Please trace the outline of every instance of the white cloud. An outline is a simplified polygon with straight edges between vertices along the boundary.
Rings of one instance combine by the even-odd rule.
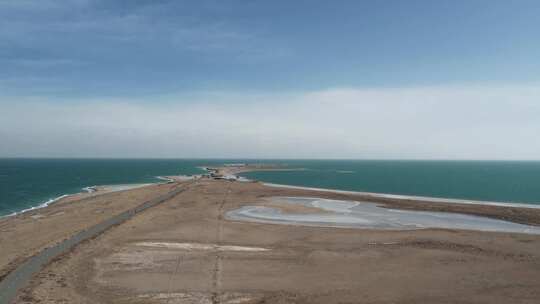
[[[476,86],[375,89],[340,89],[294,94],[244,94],[220,93],[172,98],[168,101],[91,100],[72,103],[47,101],[11,102],[7,99],[1,103],[0,120],[0,156],[194,157],[375,158],[497,159],[538,159],[540,154],[540,102],[540,85],[522,86]]]

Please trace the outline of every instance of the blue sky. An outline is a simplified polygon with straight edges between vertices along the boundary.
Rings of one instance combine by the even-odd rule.
[[[404,86],[480,82],[536,82],[540,76],[540,38],[540,3],[536,1],[320,1],[40,1],[9,0],[0,2],[0,56],[2,89],[14,95],[30,94],[75,97],[156,94],[194,90],[308,90],[337,87]]]
[[[421,117],[443,117],[445,113],[436,110],[449,107],[457,113],[470,109],[483,111],[483,105],[490,104],[495,113],[513,113],[515,121],[510,130],[535,130],[539,124],[523,126],[523,118],[540,111],[533,101],[537,98],[540,73],[540,2],[531,0],[396,1],[186,1],[0,0],[0,101],[4,109],[2,138],[7,144],[0,148],[0,155],[87,156],[152,156],[155,151],[137,150],[133,141],[124,143],[125,149],[97,147],[103,134],[94,134],[89,125],[71,125],[43,114],[51,109],[73,115],[90,105],[89,111],[120,111],[104,123],[110,126],[102,132],[117,133],[111,140],[124,136],[121,131],[140,132],[135,125],[127,127],[120,109],[132,106],[147,108],[132,114],[140,121],[162,120],[168,111],[177,110],[180,118],[185,112],[222,109],[213,118],[230,122],[242,111],[241,115],[270,115],[263,109],[276,107],[285,112],[297,109],[297,115],[312,115],[294,104],[302,104],[313,111],[325,110],[318,101],[330,99],[337,103],[334,110],[347,110],[343,104],[355,100],[356,118],[365,116],[363,103],[377,102],[377,110],[370,115],[403,117],[397,110],[410,101],[403,98],[413,91],[419,103],[440,100],[445,106],[431,106],[432,112]],[[222,135],[210,130],[192,130],[190,145],[199,146],[196,133],[234,143],[246,149],[223,149],[224,143],[192,149],[178,143],[174,146],[161,145],[170,152],[158,156],[312,157],[393,158],[530,158],[540,153],[540,146],[493,153],[493,146],[449,150],[435,134],[429,148],[399,142],[403,135],[399,132],[393,137],[389,128],[370,139],[350,131],[367,126],[339,124],[339,117],[349,113],[337,112],[321,132],[332,138],[342,138],[335,145],[345,147],[342,153],[326,150],[318,135],[308,133],[317,128],[308,122],[277,120],[263,127],[258,119],[246,127],[255,129],[252,135],[236,138],[238,130],[228,125]],[[295,151],[295,137],[286,139],[291,132],[275,133],[275,124],[307,129],[301,139],[312,138],[319,152]],[[67,128],[93,133],[97,140],[90,145],[77,141],[76,133],[64,133],[41,143],[23,142],[22,138],[41,138],[40,128],[54,133]],[[17,122],[10,121],[13,117],[28,116],[29,110],[35,115],[36,127],[18,126],[18,136],[13,136]],[[480,136],[495,141],[496,135],[487,126],[491,123],[489,117],[477,120]],[[463,141],[456,140],[457,146],[475,142],[469,132],[463,131]],[[421,123],[410,130],[409,134],[432,128]],[[68,142],[79,148],[67,151],[59,142]],[[513,144],[522,146],[533,139],[525,137]],[[185,127],[179,122],[175,129],[185,137]],[[207,148],[226,152],[203,155]],[[152,140],[164,130],[157,130],[145,140]],[[393,104],[384,106],[387,96],[392,96]],[[267,153],[269,143],[279,148]],[[146,114],[153,111],[162,111],[152,118]],[[459,132],[450,125],[445,133]],[[502,88],[497,96],[489,93]],[[381,119],[379,125],[390,123]]]

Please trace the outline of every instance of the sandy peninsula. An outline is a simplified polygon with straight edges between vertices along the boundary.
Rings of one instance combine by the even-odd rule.
[[[4,277],[24,261],[47,247],[108,218],[182,186],[185,191],[76,246],[73,250],[56,258],[33,277],[29,285],[18,293],[15,303],[362,303],[536,303],[540,297],[540,235],[453,229],[420,229],[400,230],[341,228],[240,221],[227,217],[228,212],[247,206],[261,206],[292,214],[325,213],[313,207],[287,204],[270,198],[291,197],[311,197],[362,202],[375,202],[392,209],[435,211],[479,216],[540,227],[540,210],[508,207],[435,203],[368,197],[362,195],[300,189],[271,187],[257,182],[230,181],[225,179],[199,178],[194,180],[174,179],[169,183],[128,190],[69,198],[42,209],[0,220],[0,276]],[[237,175],[235,169],[223,167],[219,173],[223,175]]]

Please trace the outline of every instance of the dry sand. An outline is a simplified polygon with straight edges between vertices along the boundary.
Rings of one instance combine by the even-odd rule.
[[[90,241],[82,243],[71,252],[55,260],[36,276],[29,287],[20,294],[18,303],[349,303],[537,303],[540,296],[540,236],[516,234],[434,229],[410,231],[386,231],[265,224],[229,221],[224,218],[225,212],[245,205],[264,204],[264,198],[274,196],[303,196],[353,200],[366,199],[355,195],[269,187],[259,184],[202,179],[188,186],[187,190],[167,202],[147,210]],[[44,216],[36,220],[29,214],[0,221],[0,267],[5,272],[13,264],[43,247],[107,217],[166,192],[178,184],[174,183],[97,196],[77,201],[57,203],[38,212]],[[540,211],[488,206],[433,204],[407,201],[387,200],[388,204],[399,208],[448,211],[485,215],[539,225]],[[288,212],[310,212],[300,208]]]
[[[77,232],[92,226],[114,215],[134,207],[145,201],[168,191],[173,185],[156,185],[125,191],[119,191],[111,192],[104,190],[91,193],[83,193],[66,197],[48,207],[34,210],[10,217],[0,218],[0,280],[21,261],[54,244],[73,235]]]

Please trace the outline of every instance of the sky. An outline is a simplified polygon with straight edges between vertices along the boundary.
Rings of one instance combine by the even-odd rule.
[[[224,1],[0,0],[0,157],[156,157],[423,159],[540,159],[540,2],[535,0],[375,1],[277,1]]]

